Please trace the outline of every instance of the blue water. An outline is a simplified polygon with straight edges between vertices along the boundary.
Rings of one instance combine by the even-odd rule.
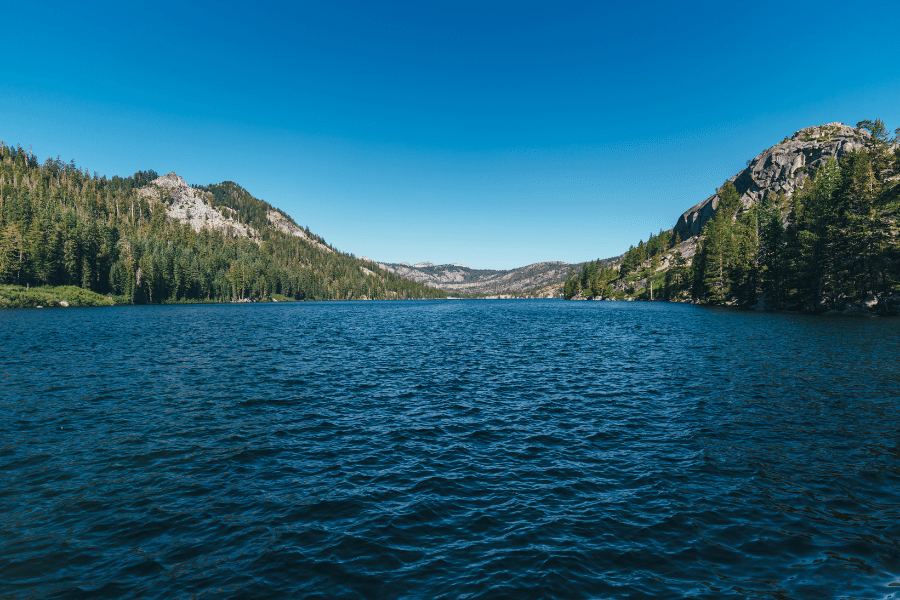
[[[900,598],[900,319],[835,319],[708,309],[658,303],[586,303],[542,300],[309,303],[0,311],[0,596],[12,598],[202,597],[387,598]]]

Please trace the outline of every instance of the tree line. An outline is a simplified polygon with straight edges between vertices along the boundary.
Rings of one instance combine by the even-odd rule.
[[[580,273],[571,272],[563,287],[566,299],[581,295],[623,298],[630,283],[640,280],[644,287],[630,290],[636,299],[649,299],[650,282],[655,283],[656,298],[673,300],[690,299],[700,303],[751,306],[819,312],[842,307],[871,295],[879,297],[900,292],[900,145],[900,128],[892,139],[882,120],[860,122],[856,127],[869,133],[863,147],[845,154],[839,162],[832,157],[808,175],[801,188],[788,199],[783,193],[767,193],[761,201],[745,208],[734,185],[727,181],[718,191],[719,203],[713,218],[705,225],[694,257],[683,257],[680,251],[670,252],[682,242],[673,231],[662,232],[624,253],[618,270],[600,268],[599,261],[584,264]]]
[[[302,238],[288,235],[271,227],[265,215],[272,208],[231,182],[201,187],[211,193],[214,206],[227,206],[235,211],[234,218],[260,231],[260,239],[227,236],[211,230],[194,231],[186,224],[168,217],[163,204],[136,193],[158,176],[153,170],[140,171],[129,177],[103,178],[57,158],[40,163],[32,153],[0,143],[0,283],[28,286],[53,286],[72,285],[115,297],[119,303],[149,303],[199,301],[261,300],[276,296],[294,300],[427,298],[446,297],[446,292],[407,280],[342,252],[329,252]],[[309,233],[311,241],[325,241]]]
[[[661,259],[669,249],[681,242],[679,235],[671,231],[661,231],[655,235],[651,233],[646,244],[642,239],[637,246],[632,245],[620,258],[618,262],[612,259],[591,261],[584,264],[579,272],[571,268],[563,287],[563,298],[570,299],[580,295],[586,297],[623,298],[625,294],[616,290],[615,282],[637,277],[633,275],[642,271],[647,267],[655,269],[659,267]]]
[[[694,298],[709,304],[754,305],[762,299],[764,306],[817,312],[830,309],[842,309],[846,304],[872,295],[879,297],[900,291],[900,245],[897,238],[900,209],[900,189],[895,175],[900,174],[900,148],[893,148],[897,138],[891,140],[882,121],[861,121],[857,126],[870,132],[864,147],[847,153],[840,161],[830,158],[805,180],[803,185],[789,200],[782,194],[767,194],[762,202],[743,210],[735,187],[727,183],[720,189],[721,205],[704,230],[700,248],[693,262],[690,277],[682,281],[682,289],[689,285]]]

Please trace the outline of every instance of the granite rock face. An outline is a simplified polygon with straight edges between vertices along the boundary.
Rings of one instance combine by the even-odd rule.
[[[307,235],[306,231],[297,225],[279,211],[269,210],[267,213],[267,218],[274,228],[287,234],[295,237],[299,237],[306,240],[310,243],[326,252],[334,252],[331,248]]]
[[[764,151],[750,161],[748,167],[730,179],[741,196],[741,200],[745,208],[761,201],[768,195],[782,193],[789,197],[802,186],[811,171],[824,164],[830,156],[839,160],[850,151],[862,148],[870,135],[865,131],[836,122],[825,125],[801,129],[780,143]],[[719,194],[715,194],[684,212],[679,218],[674,229],[684,240],[698,234],[715,213],[719,204]]]
[[[258,239],[258,234],[254,229],[232,218],[230,209],[226,207],[216,208],[211,205],[211,194],[201,190],[194,189],[175,173],[171,172],[154,180],[147,186],[137,191],[141,196],[155,199],[163,204],[168,217],[185,222],[197,233],[204,228],[214,230],[233,237],[245,237]]]

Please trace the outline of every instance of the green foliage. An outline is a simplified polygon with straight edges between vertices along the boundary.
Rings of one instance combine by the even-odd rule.
[[[651,281],[654,289],[663,291],[660,296],[670,300],[686,299],[689,295],[703,303],[797,309],[816,312],[831,309],[843,309],[846,304],[873,294],[880,297],[900,291],[900,157],[900,148],[892,148],[898,138],[890,139],[882,121],[863,121],[857,126],[869,132],[865,148],[845,154],[840,163],[833,158],[810,172],[802,187],[789,200],[782,194],[767,194],[760,203],[744,209],[737,189],[727,181],[718,191],[716,212],[704,228],[690,266],[679,251],[668,252],[682,240],[664,231],[624,253],[620,273],[604,282],[604,297],[628,296],[648,300]],[[565,289],[567,299],[584,290],[584,269],[581,274],[571,273]],[[836,133],[836,128],[823,127],[819,131],[829,137]]]
[[[163,204],[136,192],[158,176],[153,170],[140,171],[128,178],[91,176],[70,163],[49,159],[42,164],[21,149],[0,145],[0,282],[20,286],[69,286],[116,298],[119,303],[153,303],[279,299],[308,300],[371,298],[390,299],[447,297],[443,291],[415,283],[344,253],[329,250],[323,239],[308,233],[309,239],[289,235],[271,227],[265,214],[274,209],[231,182],[203,187],[214,197],[214,203],[238,220],[253,227],[262,234],[259,239],[232,238],[210,230],[193,231],[186,225],[167,217]]]
[[[623,257],[620,267],[621,273],[624,275],[638,271],[643,267],[645,262],[649,260],[652,264],[653,259],[660,256],[681,241],[677,234],[670,231],[661,231],[655,235],[651,233],[646,244],[641,240],[636,248],[632,245]]]
[[[21,286],[0,284],[0,308],[21,308],[54,307],[66,306],[62,302],[66,302],[70,307],[110,306],[116,303],[114,299],[74,286],[68,286],[28,288]]]
[[[668,300],[675,300],[679,298],[685,290],[691,290],[693,283],[692,270],[687,266],[687,262],[680,251],[676,251],[672,257],[672,263],[665,273],[665,277],[663,281],[664,287],[664,298]]]
[[[742,222],[738,228],[735,222],[741,204],[739,195],[732,183],[726,182],[718,191],[718,205],[715,214],[705,227],[703,241],[694,263],[693,282],[695,296],[703,299],[712,304],[720,304],[730,300],[736,291],[733,279],[740,279],[743,274],[735,272],[748,267],[748,254],[754,252],[753,240],[749,239],[751,224]]]
[[[768,197],[758,206],[739,214],[732,193],[723,186],[719,210],[704,230],[701,246],[693,265],[695,296],[710,304],[726,303],[733,298],[738,304],[751,305],[765,294],[766,306],[817,311],[843,307],[848,301],[865,297],[870,294],[883,295],[897,290],[900,285],[900,250],[897,243],[900,187],[894,177],[899,166],[890,148],[892,142],[882,121],[862,121],[858,126],[871,131],[866,148],[846,154],[840,163],[831,157],[809,177],[788,204],[784,196]]]
[[[581,294],[587,297],[607,297],[607,287],[609,282],[617,278],[619,271],[613,267],[607,265],[600,259],[583,264],[580,272],[576,273],[574,269],[570,269],[569,273],[563,288],[565,299],[570,299]]]
[[[274,302],[286,302],[293,301],[293,299],[274,292],[273,292],[271,296],[271,300]]]

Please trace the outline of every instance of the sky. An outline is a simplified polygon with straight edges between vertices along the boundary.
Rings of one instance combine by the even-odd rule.
[[[192,185],[233,181],[286,213],[340,250],[384,262],[462,263],[475,268],[508,269],[543,261],[576,262],[619,255],[651,234],[674,226],[678,216],[746,166],[747,160],[801,128],[837,121],[852,125],[864,119],[882,118],[890,130],[900,127],[899,2],[557,2],[348,2],[331,0],[281,3],[178,2],[128,3],[14,2],[4,6],[0,63],[0,140],[32,149],[40,160],[56,156],[108,177],[152,169],[163,175],[174,170]]]

